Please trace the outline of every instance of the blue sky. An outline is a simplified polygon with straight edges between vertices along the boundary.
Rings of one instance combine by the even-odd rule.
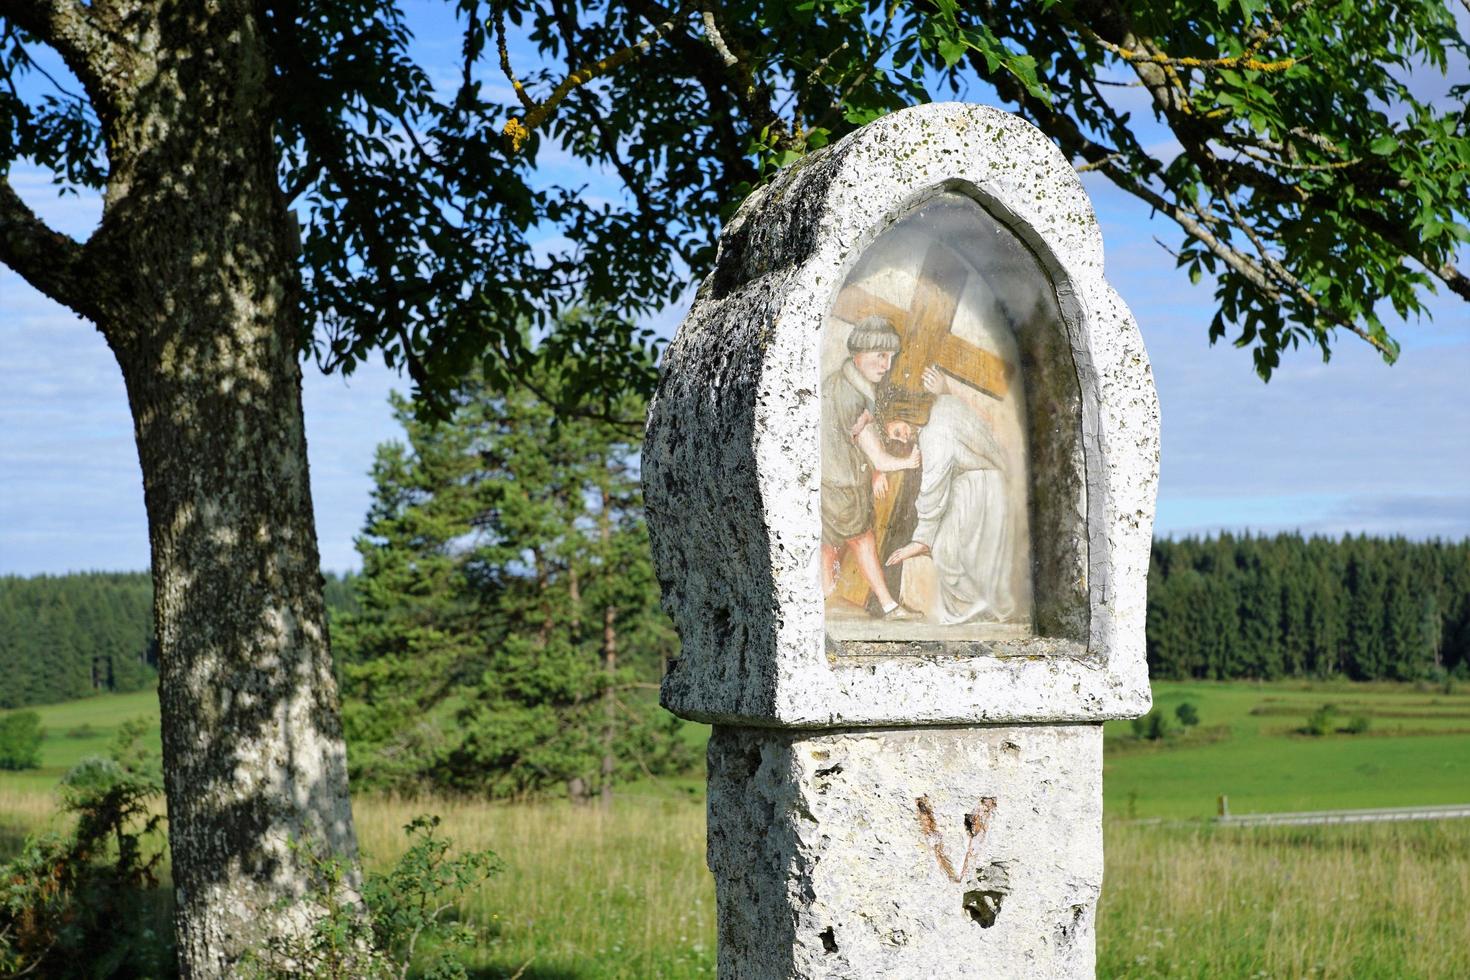
[[[1222,529],[1460,537],[1470,535],[1470,305],[1451,296],[1433,301],[1434,320],[1395,328],[1405,347],[1399,363],[1389,368],[1355,338],[1342,336],[1330,364],[1306,349],[1289,355],[1269,385],[1255,377],[1248,353],[1223,344],[1210,348],[1205,334],[1214,309],[1208,281],[1192,286],[1153,237],[1176,245],[1178,232],[1097,177],[1085,178],[1105,236],[1109,275],[1140,323],[1158,384],[1163,416],[1163,461],[1156,530],[1169,535]],[[0,574],[56,573],[86,569],[144,569],[149,558],[141,482],[122,378],[96,329],[33,291],[10,270],[0,267]],[[353,542],[366,513],[370,484],[367,474],[376,444],[399,436],[386,401],[390,389],[408,384],[372,362],[345,379],[306,366],[305,406],[312,481],[324,567],[340,570],[358,567]],[[10,175],[18,190],[57,229],[85,238],[101,209],[95,196],[57,198],[46,174],[19,166]],[[415,14],[424,59],[441,62],[450,78],[456,45],[443,23]],[[617,194],[599,174],[586,174],[591,193]],[[683,310],[670,310],[654,322],[667,335]],[[568,158],[560,155],[556,165],[567,178]]]

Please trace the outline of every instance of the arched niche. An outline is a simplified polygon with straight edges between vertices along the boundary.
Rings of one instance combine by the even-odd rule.
[[[1086,495],[1080,384],[1068,340],[1068,311],[1054,271],[1010,227],[998,205],[962,183],[948,182],[920,195],[871,230],[854,249],[821,326],[821,575],[826,630],[833,652],[863,655],[916,651],[983,652],[990,641],[1042,636],[1085,643],[1088,629]]]

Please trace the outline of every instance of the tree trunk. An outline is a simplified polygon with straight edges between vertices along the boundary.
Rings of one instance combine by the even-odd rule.
[[[306,462],[299,375],[288,331],[272,331],[264,320],[219,318],[207,339],[175,346],[176,372],[126,370],[148,510],[160,662],[159,690],[180,967],[184,977],[226,976],[243,953],[302,924],[275,909],[280,899],[298,897],[310,884],[310,868],[292,842],[355,861],[355,846],[347,788],[346,761],[330,655]],[[190,296],[175,307],[206,316]]]
[[[575,558],[568,560],[569,601],[571,606],[571,617],[570,628],[571,640],[574,645],[580,643],[582,636],[580,580]]]
[[[616,726],[616,695],[613,687],[617,666],[616,606],[606,604],[603,611],[602,662],[606,685],[602,696],[604,717],[603,721],[600,800],[604,809],[611,808],[615,768],[614,741]],[[611,534],[608,495],[604,488],[599,517],[601,538],[604,554],[603,574],[610,576],[615,572],[607,563],[611,558]]]
[[[274,936],[299,931],[309,918],[300,906],[282,909],[312,885],[308,853],[330,852],[355,864],[355,842],[347,788],[345,751],[331,663],[308,473],[301,400],[298,232],[277,183],[266,55],[254,6],[226,1],[211,6],[161,5],[137,25],[136,50],[148,51],[149,65],[108,127],[111,170],[103,221],[87,250],[99,258],[98,323],[117,357],[126,383],[143,477],[152,557],[165,775],[180,971],[187,978],[232,976],[242,956]]]

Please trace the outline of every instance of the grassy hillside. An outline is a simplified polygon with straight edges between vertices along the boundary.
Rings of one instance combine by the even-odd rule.
[[[1155,703],[1171,716],[1178,703],[1190,701],[1199,709],[1201,724],[1186,736],[1161,743],[1136,743],[1126,721],[1106,725],[1105,798],[1109,815],[1187,819],[1214,815],[1216,796],[1227,793],[1234,813],[1470,802],[1470,688],[1463,684],[1453,693],[1386,684],[1156,682]],[[67,769],[85,755],[103,753],[120,722],[142,716],[157,724],[158,706],[154,691],[123,693],[37,708],[46,731],[42,769],[23,773],[0,773],[0,788],[49,790]],[[1314,709],[1327,702],[1338,706],[1341,726],[1360,714],[1370,721],[1366,734],[1311,737],[1295,733]],[[690,723],[685,737],[702,745],[709,729]],[[678,781],[680,790],[698,789],[699,779]],[[659,791],[638,785],[631,792]]]
[[[46,735],[42,747],[42,765],[40,769],[17,772],[0,772],[0,794],[7,790],[51,791],[65,772],[85,756],[106,754],[118,726],[125,721],[137,718],[147,719],[152,725],[152,748],[159,751],[157,692],[150,689],[122,694],[109,694],[57,704],[20,709],[38,712]]]

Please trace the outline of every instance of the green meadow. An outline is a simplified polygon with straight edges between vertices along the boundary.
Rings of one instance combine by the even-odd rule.
[[[1106,977],[1470,977],[1470,821],[1344,827],[1251,829],[1217,828],[1205,822],[1223,792],[1235,813],[1470,802],[1470,692],[1398,685],[1207,683],[1155,683],[1156,703],[1169,714],[1184,700],[1198,708],[1200,725],[1159,744],[1133,739],[1128,722],[1108,724],[1105,743],[1106,883],[1098,915],[1098,975]],[[715,966],[713,885],[703,863],[704,811],[699,778],[628,785],[610,811],[555,802],[514,806],[459,799],[404,800],[364,795],[354,802],[360,838],[370,868],[389,864],[403,847],[400,827],[418,813],[439,813],[446,835],[463,847],[495,849],[506,869],[462,899],[459,913],[481,928],[484,941],[470,957],[471,976],[550,980],[713,976]],[[41,771],[0,774],[0,857],[17,847],[23,833],[58,824],[52,788],[65,769],[86,754],[104,752],[117,726],[129,718],[158,716],[151,691],[40,708],[47,734]],[[1336,704],[1338,728],[1367,717],[1367,732],[1299,735],[1314,709]]]
[[[1191,701],[1199,711],[1200,725],[1159,743],[1137,741],[1126,721],[1105,725],[1105,800],[1111,817],[1192,819],[1213,816],[1218,795],[1227,794],[1233,813],[1420,805],[1470,802],[1470,685],[1462,684],[1447,693],[1439,687],[1381,684],[1282,682],[1155,682],[1155,705],[1172,717],[1178,704]],[[149,719],[157,739],[157,700],[153,691],[108,695],[37,708],[46,731],[40,770],[0,773],[0,791],[50,791],[66,770],[86,755],[105,753],[118,725],[131,718]],[[1361,715],[1369,726],[1362,734],[1303,735],[1307,717],[1323,704],[1336,705],[1339,728]],[[630,787],[630,793],[659,795],[701,788],[702,780],[694,778]],[[685,737],[701,745],[707,733],[703,726],[689,724]]]
[[[41,716],[45,734],[40,768],[15,772],[0,771],[0,792],[26,790],[50,791],[67,771],[85,756],[106,755],[118,727],[125,721],[142,718],[151,723],[151,740],[154,751],[159,750],[157,693],[151,689],[124,694],[104,695],[58,704],[28,708]]]
[[[1217,796],[1227,795],[1232,813],[1470,803],[1470,687],[1461,685],[1450,694],[1435,686],[1419,689],[1409,685],[1284,682],[1154,683],[1155,704],[1171,716],[1180,702],[1193,702],[1200,714],[1200,725],[1180,737],[1155,744],[1133,740],[1128,721],[1105,725],[1105,804],[1111,816],[1198,819],[1215,814]],[[1299,734],[1311,712],[1326,704],[1336,705],[1338,726],[1345,727],[1357,716],[1368,720],[1367,732],[1318,736]]]

